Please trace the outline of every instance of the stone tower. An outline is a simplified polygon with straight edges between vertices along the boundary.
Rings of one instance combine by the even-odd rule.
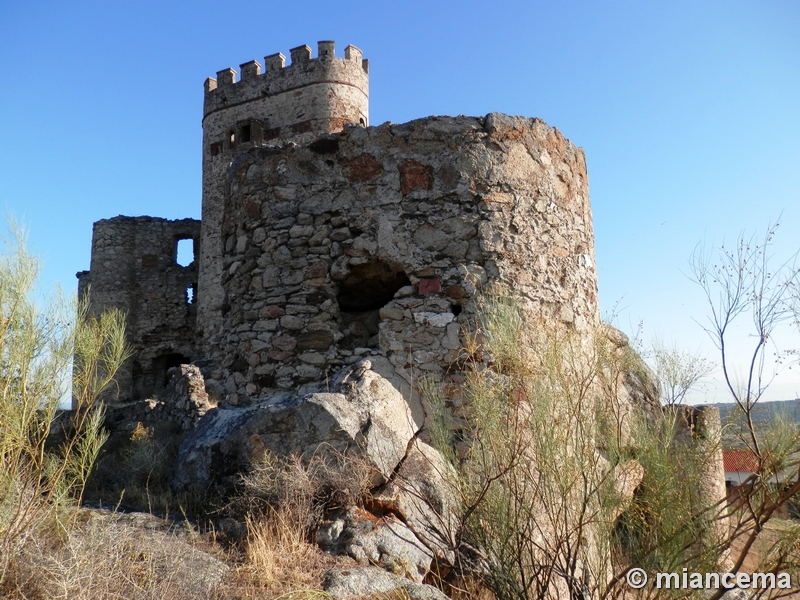
[[[342,366],[366,358],[410,398],[422,377],[433,377],[458,386],[465,337],[478,312],[481,290],[496,283],[511,289],[524,309],[527,334],[563,327],[574,329],[588,338],[599,322],[592,224],[584,153],[541,120],[491,114],[484,117],[430,117],[402,124],[347,127],[337,134],[318,134],[300,143],[289,140],[241,149],[220,174],[219,228],[219,285],[224,304],[219,312],[222,326],[206,353],[221,366],[216,375],[206,380],[224,403],[245,404],[327,380]],[[203,212],[204,249],[210,231]],[[416,406],[415,418],[425,419]]]
[[[319,386],[343,366],[366,358],[411,401],[421,378],[434,377],[457,390],[463,365],[464,332],[474,325],[482,289],[497,283],[512,290],[524,309],[526,329],[534,335],[553,327],[571,328],[588,337],[599,323],[593,232],[584,152],[543,121],[494,113],[481,117],[430,117],[406,123],[368,126],[368,66],[359,49],[348,45],[342,59],[335,56],[334,42],[324,41],[313,60],[308,45],[292,49],[289,67],[280,53],[266,57],[266,72],[256,60],[241,65],[241,80],[231,68],[204,82],[202,223],[121,217],[96,223],[91,271],[81,275],[81,287],[93,282],[92,309],[118,305],[129,314],[129,336],[136,352],[130,377],[121,382],[120,399],[135,399],[163,382],[163,372],[179,360],[201,361],[207,390],[223,404],[247,404],[306,387]],[[197,265],[175,266],[175,245],[180,238],[194,239]],[[422,406],[413,407],[418,425],[423,422]]]
[[[346,46],[344,58],[336,58],[334,41],[319,41],[316,59],[311,58],[311,48],[305,45],[290,50],[291,64],[286,66],[286,58],[279,53],[265,57],[265,71],[256,60],[240,65],[241,77],[237,82],[235,69],[229,68],[218,72],[216,79],[210,78],[205,81],[203,124],[202,246],[200,256],[200,276],[198,286],[198,339],[202,348],[209,348],[211,338],[221,332],[221,312],[226,303],[225,295],[220,283],[223,267],[223,249],[221,235],[227,169],[241,152],[276,139],[302,141],[320,134],[340,132],[347,123],[368,126],[368,61],[362,58],[362,52],[353,45]]]

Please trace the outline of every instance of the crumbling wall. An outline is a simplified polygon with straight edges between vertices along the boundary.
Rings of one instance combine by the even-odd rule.
[[[463,346],[462,328],[475,316],[478,290],[492,282],[503,282],[521,298],[529,328],[561,326],[589,332],[599,322],[591,215],[584,153],[543,121],[492,114],[487,118],[433,117],[399,125],[388,123],[375,128],[351,127],[340,134],[323,136],[303,146],[291,142],[247,149],[233,159],[222,180],[224,205],[220,239],[224,241],[220,285],[224,293],[221,332],[211,338],[210,352],[222,364],[210,382],[230,404],[249,402],[272,391],[323,380],[333,371],[366,355],[385,357],[410,385],[429,374],[458,382],[459,349]]]
[[[177,261],[177,248],[179,240],[192,240],[195,256],[200,250],[200,221],[192,219],[171,220],[149,217],[119,217],[95,222],[93,231],[91,266],[89,271],[78,274],[80,296],[90,292],[92,314],[98,315],[108,308],[118,308],[126,314],[126,339],[136,354],[126,364],[117,377],[118,386],[106,400],[110,405],[150,397],[161,392],[167,384],[167,371],[172,367],[189,362],[193,357],[196,320],[197,260],[183,267]]]
[[[146,426],[161,426],[168,425],[179,431],[187,431],[194,427],[201,417],[214,406],[205,390],[204,380],[199,368],[193,365],[181,365],[169,368],[168,375],[169,381],[158,399],[152,398],[144,399],[121,406],[108,408],[105,419],[105,426],[112,432],[131,432],[140,424]]]

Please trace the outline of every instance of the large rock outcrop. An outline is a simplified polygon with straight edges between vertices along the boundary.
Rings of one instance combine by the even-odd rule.
[[[432,563],[432,552],[403,521],[391,513],[379,516],[357,507],[351,507],[346,510],[339,511],[323,524],[317,535],[317,543],[324,549],[334,553],[348,555],[364,566],[374,565],[417,582],[422,582],[429,571]]]
[[[407,597],[413,600],[446,600],[447,596],[435,587],[411,581],[401,576],[392,574],[373,566],[367,566],[348,569],[338,569],[328,572],[323,583],[324,590],[335,600],[348,600],[361,597],[376,595],[387,598],[396,597]]]
[[[409,443],[416,434],[416,427],[407,404],[402,395],[385,379],[373,371],[367,359],[340,372],[330,383],[328,391],[318,391],[300,395],[278,394],[264,402],[244,408],[219,408],[209,411],[186,438],[180,448],[171,485],[178,491],[192,490],[204,492],[215,486],[227,487],[238,474],[247,471],[268,452],[279,456],[300,455],[307,459],[318,453],[330,452],[363,460],[374,470],[374,483],[378,485],[388,480],[406,454]]]
[[[372,507],[397,515],[432,552],[437,559],[453,565],[455,559],[454,550],[458,544],[457,538],[459,525],[459,504],[454,492],[455,472],[436,449],[415,438],[392,480],[375,492],[372,499]]]

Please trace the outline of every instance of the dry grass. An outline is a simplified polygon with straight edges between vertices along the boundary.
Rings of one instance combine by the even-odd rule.
[[[328,597],[320,590],[324,573],[335,566],[353,566],[350,559],[331,556],[323,552],[311,541],[326,509],[341,505],[362,503],[369,493],[373,474],[371,469],[360,462],[328,451],[305,461],[298,457],[280,458],[269,455],[243,480],[243,492],[230,506],[231,511],[242,514],[247,527],[247,536],[242,546],[242,564],[238,570],[235,585],[226,591],[226,595],[238,598],[313,598]]]
[[[236,576],[225,589],[224,596],[228,598],[279,598],[293,599],[329,597],[321,589],[324,574],[329,569],[350,563],[348,559],[334,557],[323,553],[315,544],[307,542],[293,515],[276,513],[267,518],[247,519],[248,536],[243,549],[243,562],[237,571]]]
[[[248,535],[245,552],[247,560],[257,574],[258,579],[267,584],[283,582],[299,586],[319,586],[321,579],[322,553],[316,545],[311,544],[306,540],[303,528],[298,526],[296,517],[286,511],[274,511],[269,518],[247,518]]]
[[[214,590],[228,568],[221,562],[194,547],[180,536],[168,531],[164,522],[146,515],[129,516],[93,511],[81,511],[82,521],[63,539],[43,531],[32,533],[18,549],[0,589],[0,597],[31,600],[50,599],[105,600],[109,599],[142,600],[169,598],[173,600],[207,599],[218,598]]]
[[[237,541],[222,535],[219,542],[214,532],[202,535],[193,531],[172,531],[169,522],[144,513],[114,513],[66,508],[72,528],[54,527],[48,520],[28,528],[17,544],[5,573],[0,573],[0,599],[38,600],[64,598],[80,600],[120,599],[225,600],[252,598],[320,599],[328,596],[320,590],[325,571],[354,565],[351,559],[326,555],[311,540],[326,508],[364,501],[369,491],[373,472],[362,464],[331,453],[304,462],[298,458],[268,459],[244,479],[242,496],[228,508],[245,523],[247,534]],[[119,455],[129,468],[124,475],[127,484],[159,484],[158,460],[149,431],[137,430]],[[138,485],[151,495],[153,489]]]

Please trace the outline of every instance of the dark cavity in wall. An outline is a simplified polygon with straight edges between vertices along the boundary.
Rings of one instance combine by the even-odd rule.
[[[340,330],[345,336],[339,343],[340,349],[351,350],[358,347],[370,347],[374,348],[378,346],[378,326],[380,321],[379,310],[394,298],[395,293],[403,287],[411,284],[403,270],[378,260],[366,264],[353,266],[350,273],[340,286],[337,300],[340,311]]]
[[[309,149],[313,152],[319,154],[335,154],[339,149],[339,144],[338,140],[330,138],[321,138],[309,144]]]
[[[251,125],[247,124],[242,126],[241,129],[240,141],[243,143],[251,142]]]

